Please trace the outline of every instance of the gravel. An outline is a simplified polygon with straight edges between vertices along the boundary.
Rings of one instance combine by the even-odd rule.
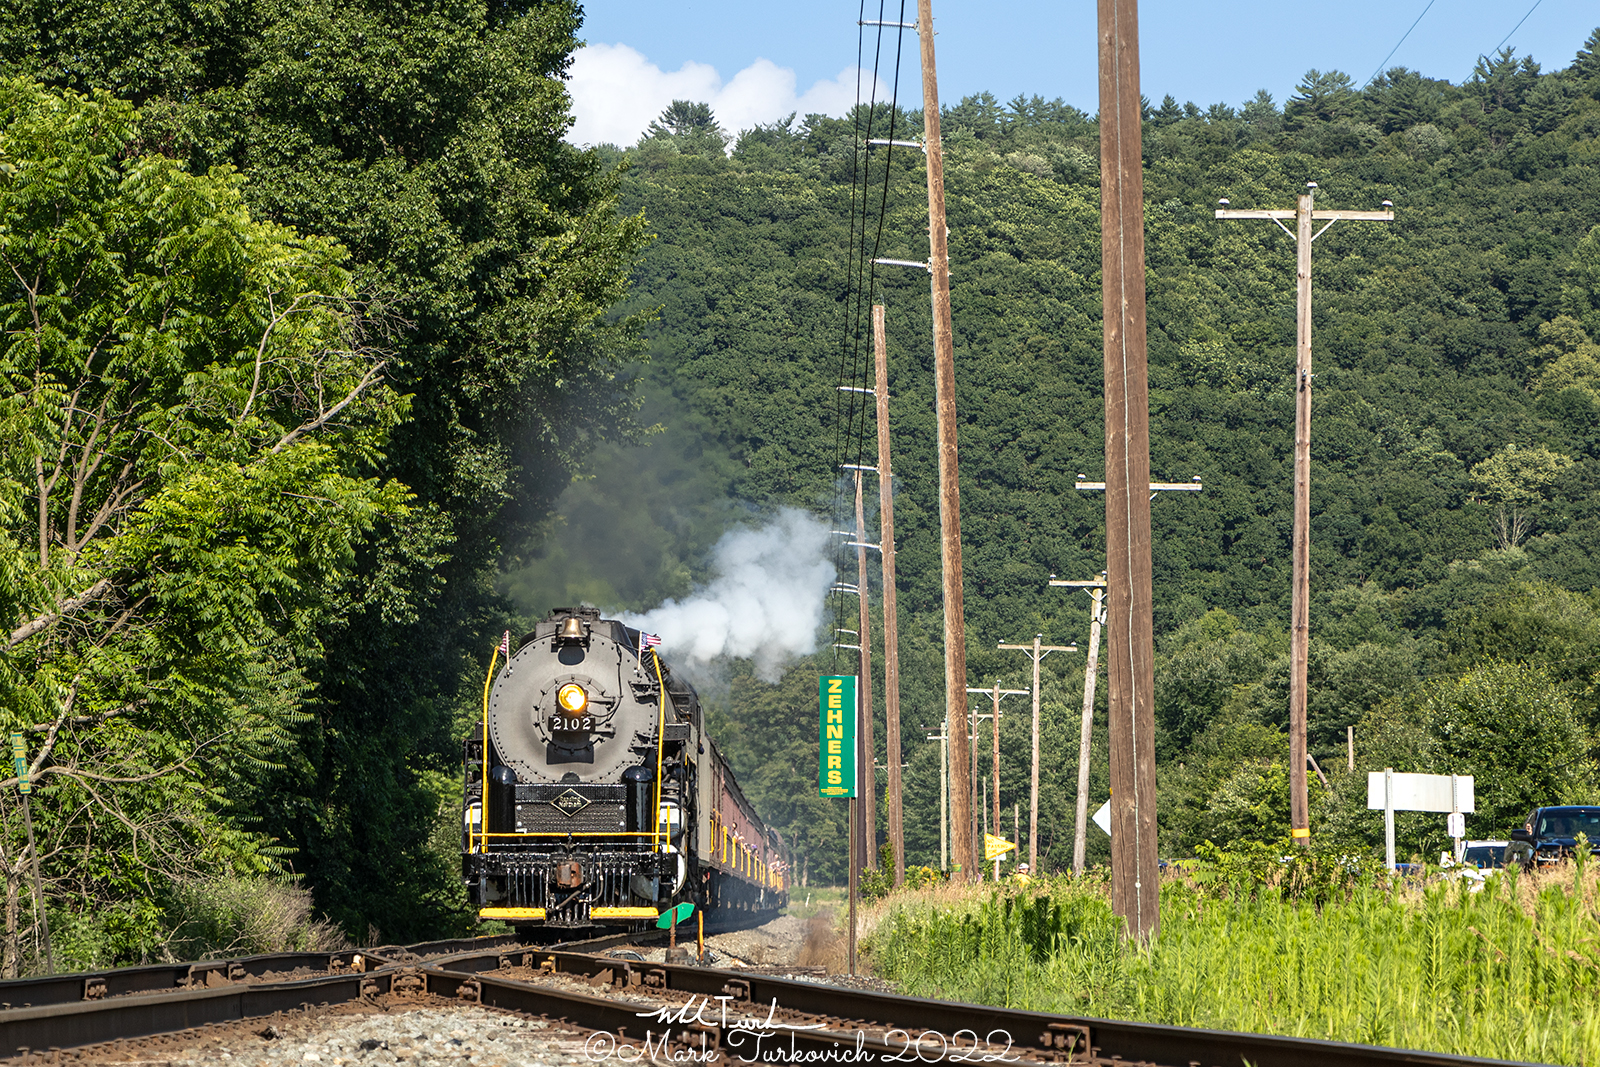
[[[421,1002],[383,997],[381,1004],[282,1015],[112,1047],[103,1046],[86,1059],[103,1067],[388,1067],[399,1064],[413,1067],[590,1067],[606,1056],[584,1051],[591,1034],[557,1023],[446,1001]],[[785,916],[757,928],[707,937],[707,945],[720,957],[714,966],[748,967],[793,978],[871,989],[886,988],[880,980],[825,973],[817,943],[831,924]],[[636,1004],[642,1010],[684,1000],[680,994],[655,995],[640,988],[614,990],[565,975],[550,975],[517,968],[503,977],[561,986]],[[660,962],[664,949],[640,946],[636,951],[648,961]]]
[[[786,914],[754,929],[730,932],[707,937],[707,946],[720,955],[744,962],[762,965],[792,965],[800,962],[799,957],[806,942],[808,927],[807,921]]]
[[[573,1067],[594,1062],[583,1054],[588,1032],[572,1030],[553,1023],[470,1006],[368,1012],[262,1020],[253,1031],[238,1031],[173,1049],[130,1049],[120,1057],[97,1057],[101,1063],[161,1067],[384,1067],[397,1064],[448,1067]]]

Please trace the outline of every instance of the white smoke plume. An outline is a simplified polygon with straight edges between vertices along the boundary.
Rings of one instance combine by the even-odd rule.
[[[770,683],[778,681],[785,666],[795,658],[816,651],[830,587],[837,577],[834,565],[828,559],[831,537],[828,527],[804,511],[785,507],[770,523],[758,529],[740,529],[724,534],[713,550],[714,579],[682,600],[670,600],[643,614],[621,616],[628,624],[662,637],[661,652],[669,662],[686,664],[692,671],[704,669],[725,658],[752,659],[759,678]]]

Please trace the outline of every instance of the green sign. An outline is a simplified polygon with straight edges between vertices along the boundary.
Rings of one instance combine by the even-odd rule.
[[[28,776],[28,765],[23,734],[18,732],[10,735],[13,751],[15,777],[19,779],[19,792],[24,795],[31,794],[31,783]]]
[[[670,908],[659,916],[656,924],[659,929],[667,929],[678,924],[691,917],[694,911],[694,904],[685,902]]]
[[[855,797],[857,793],[856,744],[857,718],[857,678],[853,676],[823,676],[819,683],[819,733],[820,747],[819,770],[819,794],[824,797]]]

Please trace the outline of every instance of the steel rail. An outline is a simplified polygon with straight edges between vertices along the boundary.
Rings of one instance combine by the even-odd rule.
[[[292,952],[225,959],[139,966],[0,981],[0,1011],[116,998],[134,994],[146,994],[218,986],[262,977],[271,972],[290,972],[302,968],[328,973],[374,969],[363,964],[369,959],[380,965],[391,961],[383,954],[396,949],[360,949],[336,952]],[[464,951],[465,943],[454,951]]]
[[[1158,1024],[1068,1016],[864,991],[823,983],[717,968],[632,961],[572,952],[529,949],[519,953],[465,953],[439,960],[434,966],[445,972],[489,981],[494,971],[521,965],[592,980],[608,971],[621,987],[642,986],[641,993],[663,990],[729,1000],[738,1007],[791,1013],[857,1023],[868,1036],[867,1048],[885,1052],[869,1035],[891,1028],[905,1032],[912,1042],[920,1032],[951,1038],[959,1030],[985,1037],[1002,1031],[1017,1043],[1010,1053],[1026,1060],[1121,1061],[1189,1067],[1196,1064],[1235,1067],[1247,1062],[1255,1067],[1354,1067],[1377,1064],[1447,1067],[1509,1065],[1511,1061],[1304,1038],[1188,1028]],[[938,1048],[893,1043],[892,1053],[912,1059],[945,1059]],[[609,1027],[580,1013],[563,1016],[596,1029]],[[640,1034],[648,1025],[628,1008],[632,1021],[619,1023]],[[964,1052],[948,1047],[950,1057],[972,1058],[970,1045]],[[508,978],[493,977],[496,985],[527,985]],[[550,996],[573,996],[556,990],[548,990]]]
[[[404,977],[408,969],[392,966],[373,972],[323,976],[273,983],[239,984],[118,998],[53,1004],[0,1011],[0,1049],[7,1055],[27,1054],[28,1050],[63,1049],[152,1036],[326,1004],[343,1003],[390,992],[396,980]]]
[[[646,932],[628,931],[575,941],[530,940],[525,934],[507,934],[325,952],[293,952],[115,968],[0,981],[0,1011],[113,998],[129,995],[179,991],[200,986],[216,986],[262,978],[270,972],[290,972],[302,968],[325,974],[335,974],[356,969],[356,960],[364,960],[361,970],[369,971],[388,963],[420,963],[432,957],[488,951],[506,947],[597,951],[610,946],[666,938],[666,933],[652,930]],[[715,924],[717,933],[747,928],[751,923]],[[752,913],[749,922],[768,921],[772,913]]]
[[[526,944],[526,940],[520,935],[513,933],[432,941],[409,945],[388,945],[362,950],[370,955],[398,962],[466,951],[476,948],[483,949],[504,945]]]

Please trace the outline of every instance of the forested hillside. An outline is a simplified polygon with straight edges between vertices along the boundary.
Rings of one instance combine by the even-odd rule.
[[[1542,800],[1595,798],[1595,654],[1600,651],[1596,496],[1600,451],[1600,35],[1569,64],[1551,71],[1509,52],[1485,59],[1461,86],[1396,68],[1358,91],[1343,73],[1311,71],[1280,108],[1265,91],[1239,108],[1163,102],[1148,109],[1145,134],[1153,475],[1204,482],[1203,494],[1165,494],[1153,503],[1162,854],[1187,855],[1205,839],[1273,838],[1287,831],[1287,635],[1295,308],[1293,241],[1269,223],[1215,221],[1213,205],[1288,207],[1311,180],[1323,207],[1396,207],[1394,224],[1338,223],[1315,243],[1311,743],[1333,793],[1314,781],[1318,837],[1371,842],[1380,829],[1363,809],[1366,768],[1436,769],[1479,774],[1478,835],[1503,832],[1524,806]],[[845,332],[860,257],[926,258],[926,204],[919,153],[856,155],[858,129],[887,137],[887,110],[723,134],[706,109],[676,104],[636,147],[610,150],[627,210],[642,210],[656,236],[637,272],[629,309],[658,309],[643,379],[647,418],[663,429],[645,448],[619,451],[561,501],[564,529],[504,582],[531,609],[572,598],[639,607],[684,590],[704,549],[737,507],[835,507],[839,384],[865,384],[864,339]],[[1088,597],[1046,586],[1049,574],[1086,579],[1104,568],[1102,501],[1073,483],[1099,477],[1102,443],[1097,143],[1093,119],[1057,101],[976,96],[949,108],[945,116],[971,685],[1024,683],[1026,657],[991,650],[1001,640],[1087,640]],[[942,713],[938,544],[927,277],[920,271],[880,266],[871,293],[888,307],[906,732],[908,832],[915,861],[937,860],[937,746],[923,739]],[[813,797],[812,676],[849,665],[823,655],[773,690],[740,675],[718,694],[736,760],[758,803],[795,836],[815,873],[837,878],[842,811]],[[1082,658],[1050,657],[1041,845],[1055,865],[1068,857]],[[1004,721],[1003,803],[1027,808],[1027,702],[1012,697]],[[1419,819],[1403,844],[1414,849],[1443,830]],[[1355,726],[1357,775],[1345,774],[1346,727]],[[916,134],[915,113],[893,116],[896,138]],[[1104,752],[1096,762],[1096,805],[1104,796]]]

